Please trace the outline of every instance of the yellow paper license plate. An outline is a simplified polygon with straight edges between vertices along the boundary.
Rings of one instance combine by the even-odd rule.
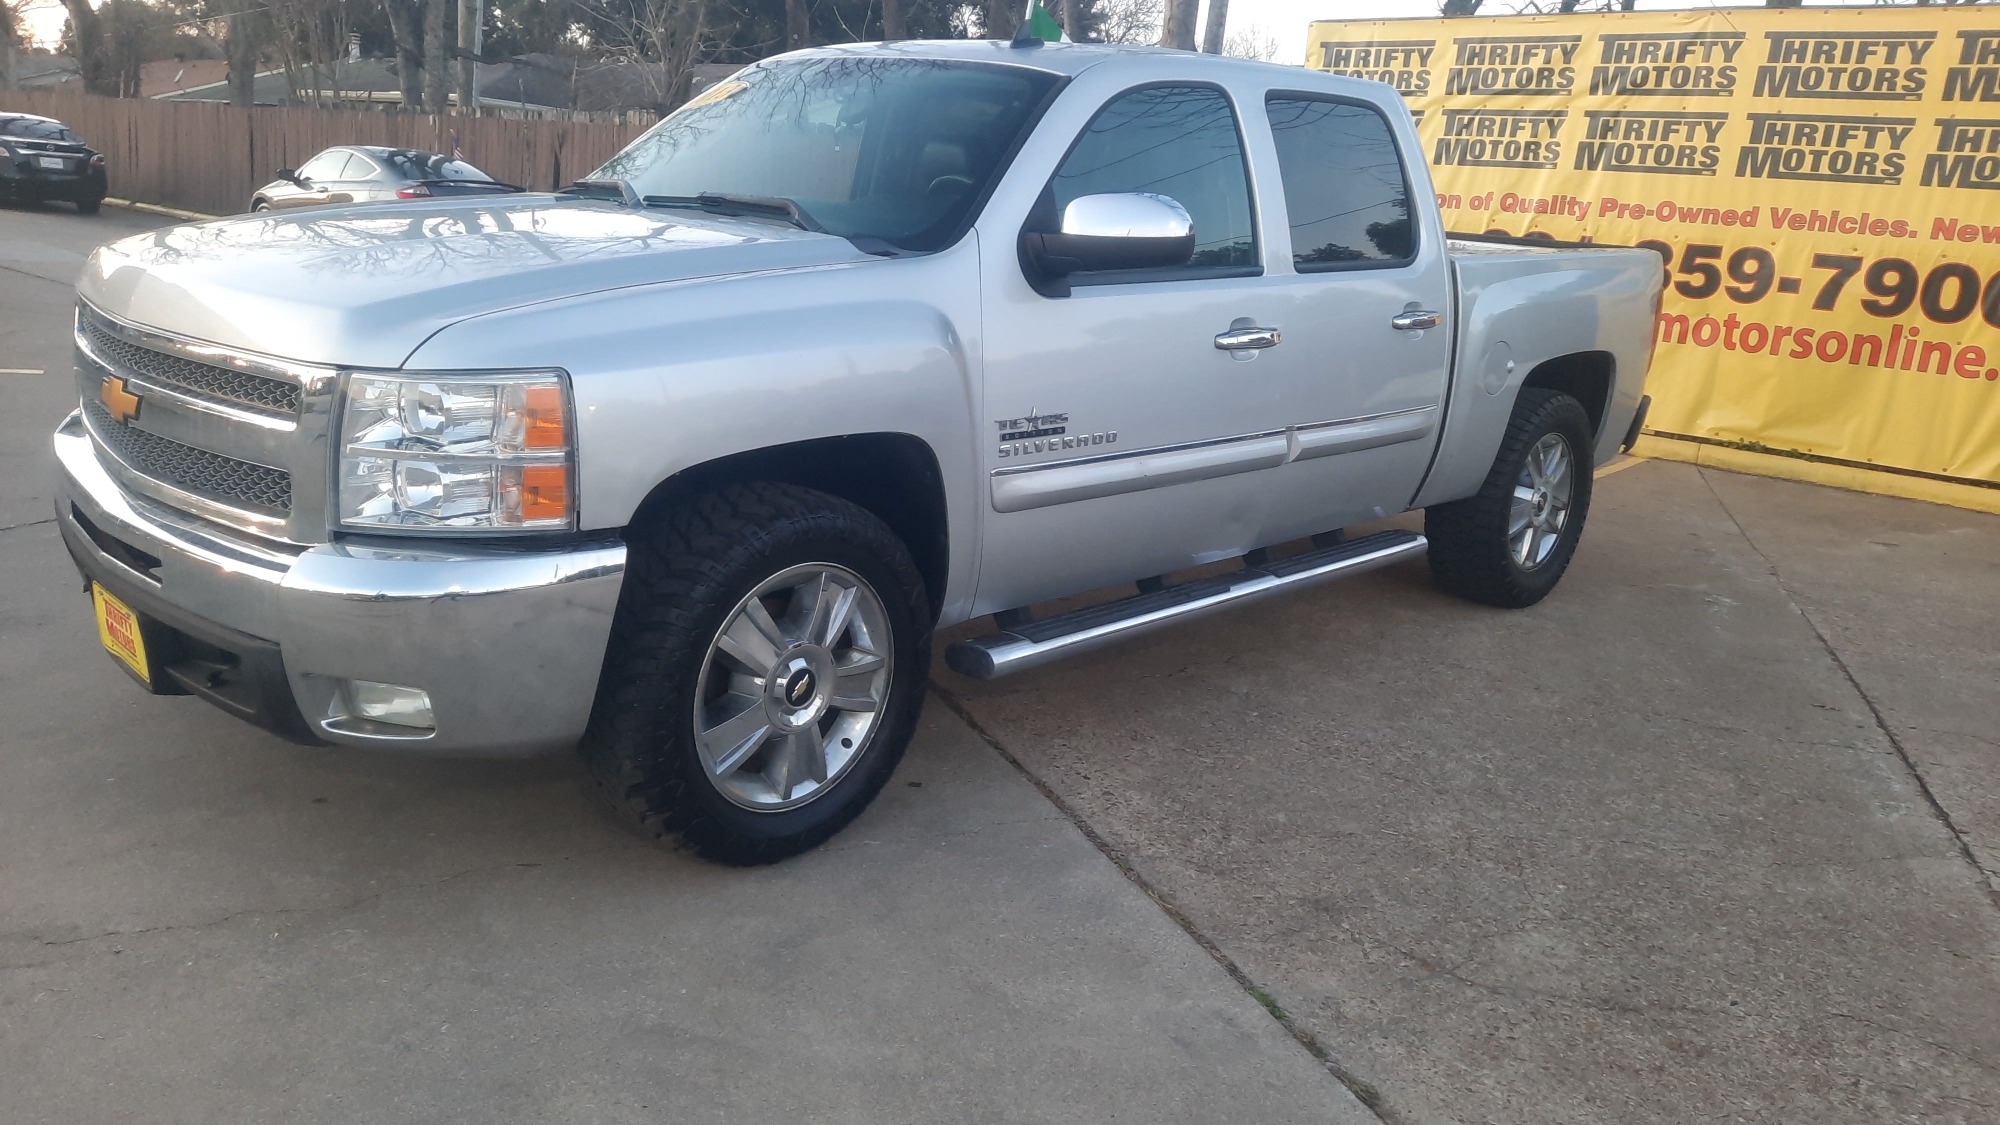
[[[142,680],[150,683],[148,660],[137,615],[117,597],[93,582],[91,589],[100,638],[106,650],[126,665]]]

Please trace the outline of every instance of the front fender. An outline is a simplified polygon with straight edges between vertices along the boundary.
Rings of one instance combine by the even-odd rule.
[[[931,447],[945,484],[953,593],[972,575],[975,542],[968,482],[973,480],[977,303],[976,249],[963,246],[941,254],[628,288],[487,314],[443,329],[415,351],[406,367],[417,370],[559,367],[569,372],[576,401],[580,519],[584,529],[622,528],[658,484],[690,468],[735,454],[824,437],[883,432],[909,433]]]

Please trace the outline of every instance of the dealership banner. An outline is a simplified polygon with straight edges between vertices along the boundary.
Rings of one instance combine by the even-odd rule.
[[[1668,285],[1649,390],[1655,398],[1648,429],[1666,435],[1737,443],[1969,483],[2000,483],[2000,8],[1955,5],[1895,8],[1721,9],[1615,14],[1314,23],[1308,37],[1308,67],[1390,83],[1414,111],[1448,229],[1647,246],[1663,255]]]

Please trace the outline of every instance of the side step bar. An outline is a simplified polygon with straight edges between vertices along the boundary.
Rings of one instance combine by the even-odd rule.
[[[1385,531],[1300,555],[1285,558],[1036,621],[1017,624],[1005,630],[952,645],[946,653],[946,663],[955,672],[978,679],[998,678],[1228,607],[1373,570],[1423,553],[1429,544],[1423,535],[1406,531]]]

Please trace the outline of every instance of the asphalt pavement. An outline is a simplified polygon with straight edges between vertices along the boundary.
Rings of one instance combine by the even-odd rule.
[[[0,1095],[6,1121],[782,1120],[880,1121],[1991,1122],[2000,1110],[2000,517],[1657,462],[1622,462],[1600,480],[1582,552],[1556,595],[1531,612],[1492,611],[1440,596],[1417,563],[1237,612],[991,685],[943,672],[920,738],[882,801],[828,847],[769,870],[713,869],[629,839],[586,807],[570,762],[438,762],[287,746],[190,701],[140,696],[103,655],[49,518],[45,433],[68,407],[67,284],[92,242],[159,222],[108,210],[99,218],[0,208],[0,367],[48,373],[0,376],[0,469],[21,485],[0,494]]]

